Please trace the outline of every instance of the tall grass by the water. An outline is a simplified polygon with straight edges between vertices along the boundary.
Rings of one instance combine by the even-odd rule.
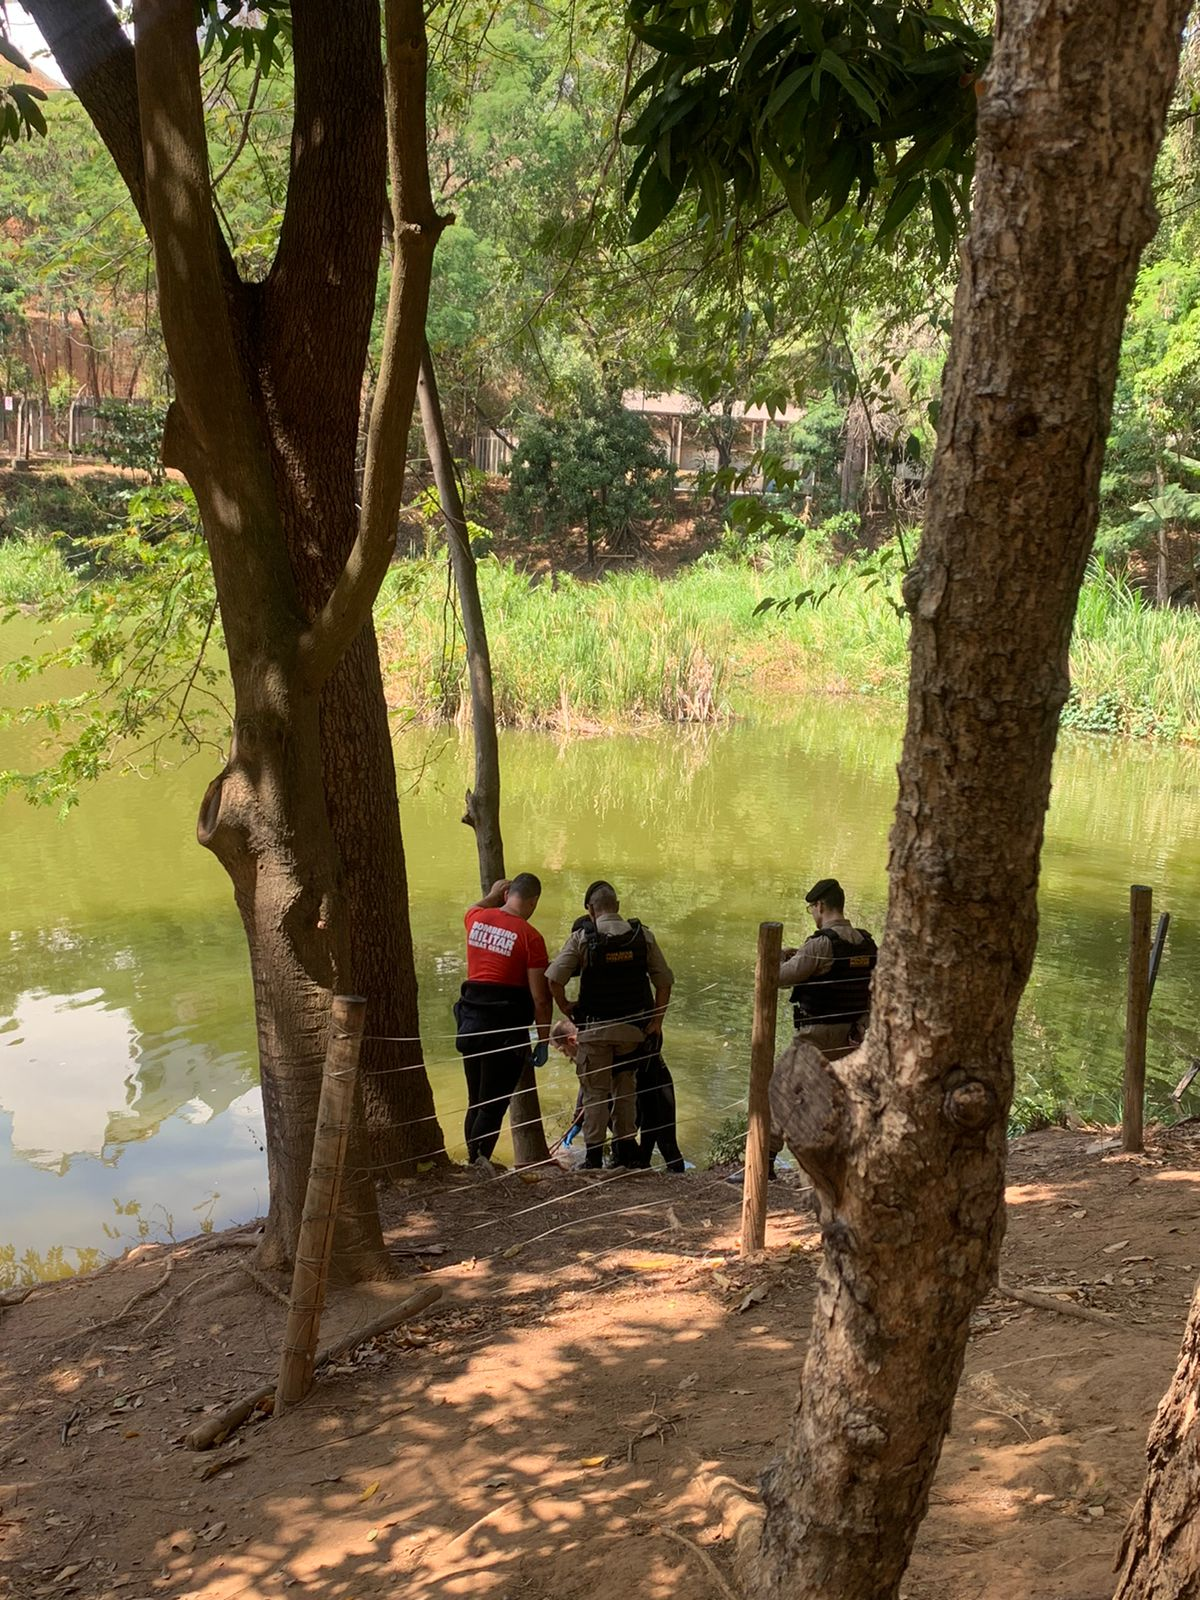
[[[793,561],[760,568],[707,558],[665,580],[646,572],[616,573],[592,582],[568,576],[536,583],[509,564],[486,560],[479,571],[492,655],[498,717],[507,725],[570,727],[589,723],[720,720],[751,697],[813,690],[878,691],[899,685],[903,680],[904,626],[880,595],[858,589],[834,609],[755,617],[754,609],[765,596],[792,594],[812,578]],[[377,612],[392,697],[422,717],[456,713],[467,697],[463,647],[447,607],[444,568],[394,569]]]
[[[814,692],[865,694],[902,699],[907,680],[907,620],[896,612],[896,586],[859,580],[851,568],[833,566],[807,545],[765,548],[754,564],[710,555],[665,580],[646,572],[613,573],[593,582],[568,576],[538,581],[509,564],[487,558],[479,568],[492,652],[498,716],[507,725],[572,727],[652,720],[719,720],[740,708]],[[1200,740],[1200,613],[1155,609],[1123,580],[1095,562],[1081,592],[1072,656],[1073,689],[1063,723],[1081,730]],[[421,719],[457,715],[466,708],[464,647],[450,606],[444,565],[418,561],[393,567],[377,612],[391,697]],[[837,584],[818,605],[754,615],[759,601],[823,588]]]
[[[31,607],[65,597],[76,583],[58,546],[46,540],[17,536],[0,541],[0,608],[16,606]]]
[[[1086,731],[1196,740],[1200,737],[1200,612],[1155,607],[1124,578],[1097,560],[1092,563],[1080,596],[1071,651],[1072,691],[1063,722]]]

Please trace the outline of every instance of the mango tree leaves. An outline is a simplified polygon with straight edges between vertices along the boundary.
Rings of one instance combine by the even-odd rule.
[[[918,206],[928,210],[942,262],[948,260],[965,217],[974,162],[976,84],[989,56],[990,40],[973,27],[949,0],[629,0],[628,23],[649,62],[630,90],[629,103],[637,118],[623,138],[636,151],[625,194],[638,205],[630,233],[635,242],[649,237],[689,189],[697,194],[701,214],[719,228],[730,213],[770,211],[785,203],[806,228],[827,222],[850,205],[878,217],[877,239],[893,234]]]
[[[283,68],[284,50],[291,44],[291,0],[259,0],[251,7],[242,0],[200,0],[203,51],[206,56],[214,53],[222,64],[240,55],[245,68],[256,68],[266,75]]]
[[[45,136],[47,125],[40,103],[46,100],[46,93],[34,83],[21,80],[31,72],[29,62],[4,33],[0,30],[0,147],[24,137]]]

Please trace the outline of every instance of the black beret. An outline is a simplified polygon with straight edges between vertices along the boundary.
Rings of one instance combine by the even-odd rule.
[[[822,878],[808,892],[805,897],[805,902],[810,905],[820,901],[826,900],[831,892],[840,891],[841,887],[836,878]]]

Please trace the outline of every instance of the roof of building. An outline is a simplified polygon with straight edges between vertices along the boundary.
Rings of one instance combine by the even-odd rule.
[[[623,393],[623,403],[627,409],[661,417],[690,417],[704,414],[719,415],[722,409],[715,405],[704,408],[692,397],[680,392],[651,393],[641,390],[628,390]],[[741,401],[734,401],[731,412],[735,418],[752,422],[772,421],[786,423],[797,421],[804,415],[803,410],[791,403],[783,411],[772,413],[763,405],[747,405]]]
[[[64,85],[32,64],[28,71],[23,71],[0,57],[0,84],[23,83],[40,90],[47,96],[64,93]]]

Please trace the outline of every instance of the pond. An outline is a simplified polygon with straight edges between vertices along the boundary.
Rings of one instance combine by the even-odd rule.
[[[209,757],[149,776],[110,777],[89,791],[65,823],[12,797],[2,802],[8,940],[0,966],[0,1282],[77,1270],[142,1238],[179,1237],[263,1212],[266,1196],[249,981],[240,928],[221,868],[194,843],[194,814],[211,766]],[[676,1079],[684,1155],[703,1163],[712,1130],[744,1100],[756,931],[760,919],[781,918],[793,943],[807,931],[802,893],[826,872],[843,879],[853,920],[879,933],[886,898],[886,839],[894,799],[901,712],[861,701],[815,700],[795,705],[780,719],[568,741],[515,732],[502,738],[508,865],[541,874],[546,888],[536,921],[553,950],[568,929],[591,878],[612,877],[628,910],[652,926],[677,973],[665,1050]],[[1200,1042],[1195,1003],[1197,939],[1192,910],[1200,898],[1200,757],[1186,750],[1071,739],[1059,754],[1043,869],[1039,955],[1022,1008],[1016,1045],[1021,1092],[1111,1119],[1120,1101],[1128,884],[1145,881],[1174,919],[1150,1021],[1151,1100],[1160,1106]],[[462,908],[476,897],[474,838],[460,822],[470,747],[455,736],[423,730],[396,741],[427,1059],[451,1154],[460,1155],[463,1078],[453,1047],[450,1005],[463,975]],[[551,1138],[566,1127],[575,1092],[570,1068],[555,1057],[540,1078]],[[34,745],[27,730],[0,729],[0,767],[27,763]],[[4,654],[28,648],[32,626],[18,621],[0,634]]]

